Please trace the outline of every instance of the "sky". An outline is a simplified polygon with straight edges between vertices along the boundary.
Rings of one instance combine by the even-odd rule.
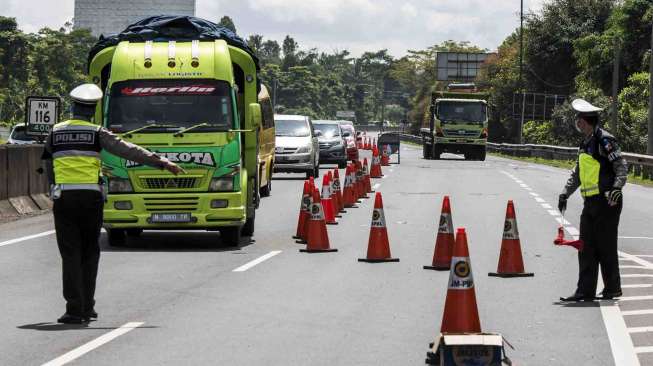
[[[266,39],[275,39],[280,43],[288,33],[299,43],[301,49],[317,48],[321,51],[349,50],[355,57],[366,51],[386,49],[395,57],[402,57],[410,49],[423,49],[446,40],[468,41],[480,47],[495,50],[501,43],[519,24],[520,0],[237,0],[196,0],[196,16],[217,22],[224,15],[229,15],[234,21],[239,35],[244,38],[252,34],[261,34]],[[73,19],[74,0],[0,0],[1,15],[17,18],[19,26],[24,32],[34,32],[43,27],[58,28],[66,22]],[[524,0],[525,10],[538,11],[545,0]]]

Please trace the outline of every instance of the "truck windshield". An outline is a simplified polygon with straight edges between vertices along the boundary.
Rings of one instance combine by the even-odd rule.
[[[322,124],[314,123],[313,125],[315,130],[321,131],[322,132],[322,136],[320,136],[324,139],[330,139],[336,137],[340,137],[340,132],[337,124]]]
[[[308,124],[305,120],[281,120],[275,119],[275,132],[276,136],[304,137],[309,136],[310,132]]]
[[[481,124],[485,122],[486,118],[486,107],[483,103],[475,102],[440,102],[438,106],[438,117],[443,123],[452,122],[450,123],[459,122],[476,123]]]
[[[233,123],[232,98],[231,90],[227,82],[212,80],[133,80],[116,83],[112,86],[107,116],[107,127],[112,130],[122,132],[130,131],[149,125],[161,125],[141,130],[142,133],[166,131],[171,130],[180,130],[203,123],[204,125],[195,129],[197,131],[225,131],[235,127]]]

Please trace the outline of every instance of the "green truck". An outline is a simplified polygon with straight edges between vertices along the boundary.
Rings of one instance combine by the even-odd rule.
[[[106,152],[102,153],[103,171],[108,197],[104,210],[104,225],[111,245],[124,245],[126,236],[138,236],[144,230],[219,230],[223,244],[239,245],[241,235],[253,235],[255,222],[255,211],[259,202],[259,131],[262,119],[258,96],[260,90],[255,57],[244,48],[222,39],[176,39],[168,37],[164,40],[133,41],[124,40],[95,51],[90,55],[89,78],[105,91],[103,102],[98,108],[95,121],[127,140],[166,157],[184,168],[187,173],[175,176],[167,172],[122,159]]]
[[[429,112],[420,131],[423,145],[423,158],[428,159],[439,159],[442,153],[463,154],[466,160],[485,160],[486,154],[486,146],[488,135],[488,115],[487,94],[477,92],[473,84],[464,84],[460,85],[450,85],[447,91],[441,91],[432,93]]]

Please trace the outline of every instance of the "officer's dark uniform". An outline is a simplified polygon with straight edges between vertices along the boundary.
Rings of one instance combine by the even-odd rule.
[[[162,168],[177,167],[165,159],[135,145],[124,141],[107,130],[88,121],[93,113],[97,99],[101,98],[101,90],[92,84],[85,84],[70,92],[74,100],[76,95],[92,95],[91,101],[76,101],[73,105],[73,119],[55,125],[46,140],[44,158],[53,160],[48,166],[48,171],[53,184],[51,194],[54,201],[53,209],[57,242],[62,259],[63,285],[63,294],[66,301],[66,312],[58,321],[62,323],[80,323],[91,318],[96,318],[94,294],[100,253],[98,241],[103,220],[103,207],[104,201],[100,177],[100,152],[104,149],[111,153],[140,163]]]
[[[580,187],[584,202],[580,223],[580,238],[584,243],[584,249],[578,253],[579,267],[579,276],[576,293],[567,299],[571,300],[587,300],[594,299],[596,291],[599,263],[604,284],[603,297],[608,298],[621,296],[621,288],[617,250],[618,226],[622,208],[621,191],[627,180],[627,165],[622,156],[615,137],[597,126],[592,134],[581,143],[579,150],[579,158],[561,195],[564,200]],[[608,204],[611,198],[616,205]]]

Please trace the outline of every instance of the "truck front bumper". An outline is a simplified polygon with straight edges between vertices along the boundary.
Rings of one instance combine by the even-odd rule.
[[[229,226],[237,226],[245,224],[246,212],[245,200],[242,192],[213,192],[211,193],[186,193],[146,194],[139,193],[119,194],[110,194],[104,208],[104,222],[103,227],[110,229],[127,228],[161,229],[208,229]],[[183,213],[190,212],[191,216],[191,222],[177,223],[161,223],[151,222],[152,213]],[[131,209],[117,209],[130,205],[125,202],[131,203]],[[212,204],[222,206],[221,208],[212,208]]]

